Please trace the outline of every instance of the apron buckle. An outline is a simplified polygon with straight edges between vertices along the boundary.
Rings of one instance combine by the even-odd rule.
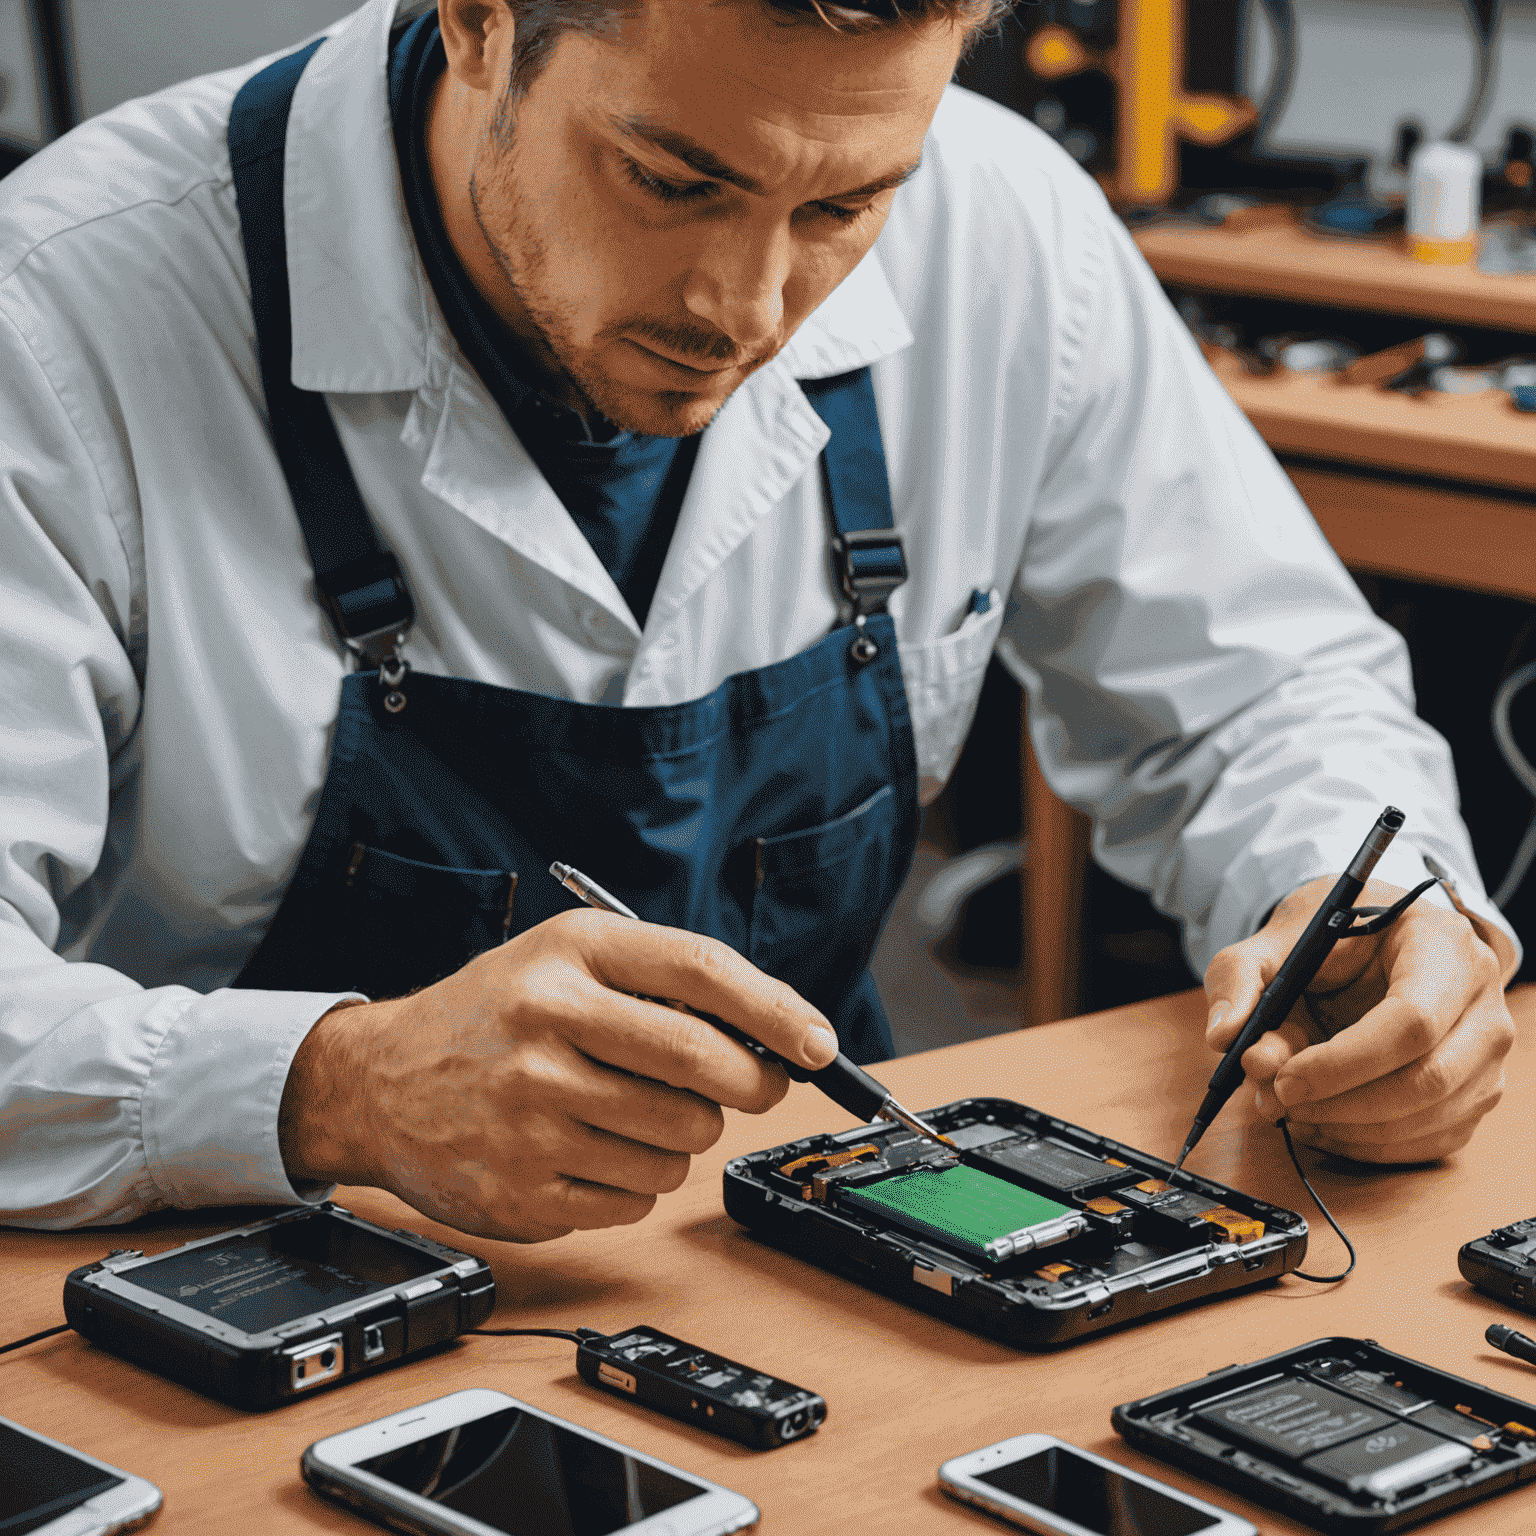
[[[850,647],[850,656],[860,664],[866,664],[878,655],[878,646],[864,629],[868,617],[886,612],[889,596],[908,579],[908,569],[902,536],[891,527],[859,530],[841,530],[834,535],[830,545],[836,561],[839,585],[852,611],[858,633]]]

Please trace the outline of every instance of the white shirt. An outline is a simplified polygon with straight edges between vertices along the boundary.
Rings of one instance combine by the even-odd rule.
[[[838,620],[816,457],[829,434],[795,382],[871,364],[896,513],[913,574],[892,600],[925,800],[953,769],[994,647],[1028,689],[1032,738],[1052,788],[1094,817],[1096,858],[1182,919],[1197,971],[1302,881],[1341,869],[1386,801],[1409,815],[1379,874],[1408,886],[1430,850],[1487,917],[1444,742],[1413,716],[1409,665],[1396,633],[1373,617],[1266,448],[1209,371],[1096,186],[1029,123],[958,88],[943,97],[918,175],[900,190],[877,246],[770,363],[744,382],[707,431],[644,630],[456,347],[422,271],[402,200],[384,84],[394,0],[375,0],[335,27],[301,78],[287,135],[286,206],[296,385],[325,393],[381,540],[399,556],[420,615],[405,652],[414,668],[587,702],[647,706],[682,701],[811,646]],[[276,1114],[292,1053],[336,996],[228,990],[278,906],[314,816],[347,659],[313,596],[312,572],[267,432],[225,132],[232,97],[257,64],[179,86],[95,118],[23,166],[0,189],[0,1219],[41,1228],[126,1220],[158,1206],[299,1200],[279,1157]],[[1007,594],[984,614],[968,613],[976,588]]]

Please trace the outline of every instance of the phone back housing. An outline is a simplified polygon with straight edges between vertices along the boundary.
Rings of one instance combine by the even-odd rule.
[[[1112,1410],[1112,1426],[1132,1447],[1335,1536],[1385,1536],[1536,1478],[1536,1411],[1532,1405],[1386,1349],[1372,1339],[1321,1338],[1250,1364],[1235,1365]],[[1386,1479],[1387,1491],[1372,1491],[1371,1479]]]

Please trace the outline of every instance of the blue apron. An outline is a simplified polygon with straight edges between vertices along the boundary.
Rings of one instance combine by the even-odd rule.
[[[702,699],[641,709],[583,704],[457,678],[413,674],[399,652],[415,611],[396,558],[379,545],[322,394],[293,387],[283,194],[284,143],[292,93],[317,43],[258,72],[235,97],[228,133],[270,430],[315,572],[317,598],[364,668],[345,677],[326,776],[309,841],[267,933],[234,986],[395,996],[438,980],[511,935],[580,903],[546,872],[552,860],[568,861],[606,886],[648,920],[717,937],[812,1001],[833,1021],[845,1051],[858,1062],[890,1055],[890,1032],[866,964],[911,861],[918,825],[914,740],[886,596],[905,578],[868,368],[802,387],[832,433],[821,464],[833,524],[831,547],[850,618],[808,651],[772,666],[731,676]]]

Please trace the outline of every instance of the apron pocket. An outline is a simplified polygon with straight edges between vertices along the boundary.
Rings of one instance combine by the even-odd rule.
[[[898,816],[897,796],[888,784],[845,815],[807,830],[755,839],[756,877],[748,939],[748,958],[761,969],[788,983],[825,1011],[863,973],[883,922]]]
[[[397,996],[444,978],[485,950],[503,942],[509,929],[515,876],[509,871],[464,869],[433,865],[355,842],[348,852],[339,893],[341,954],[350,979],[345,984],[374,998]]]

